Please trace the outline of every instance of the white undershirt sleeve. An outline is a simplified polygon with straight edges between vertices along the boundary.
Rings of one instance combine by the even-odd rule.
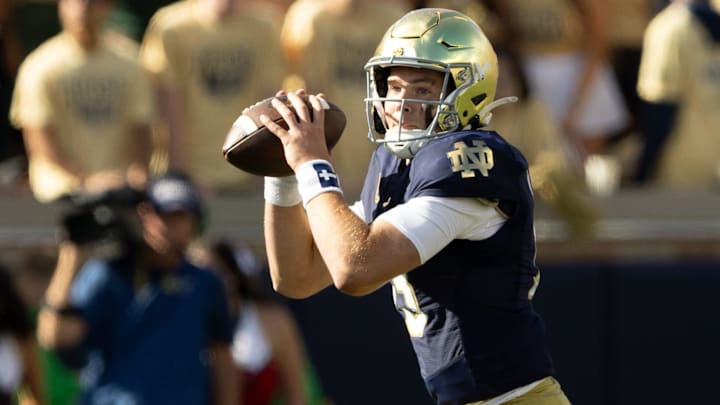
[[[389,222],[408,238],[415,245],[423,264],[455,239],[480,240],[487,239],[496,233],[507,220],[493,207],[486,204],[475,198],[444,198],[427,196],[415,198],[380,215],[376,220]]]
[[[357,216],[364,220],[365,219],[364,212],[364,208],[362,203],[363,202],[359,200],[349,206],[350,210],[354,212]]]

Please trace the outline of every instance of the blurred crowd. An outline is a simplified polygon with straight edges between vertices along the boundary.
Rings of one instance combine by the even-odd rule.
[[[361,101],[365,92],[364,66],[385,27],[408,10],[424,6],[456,8],[475,18],[493,42],[501,59],[500,95],[519,95],[520,102],[497,111],[491,127],[521,146],[534,165],[533,178],[542,197],[551,201],[578,194],[607,195],[623,187],[717,188],[719,183],[716,131],[717,60],[713,55],[717,26],[710,0],[648,0],[536,0],[531,3],[490,0],[371,1],[325,0],[85,1],[14,0],[2,2],[2,98],[5,111],[0,142],[0,180],[4,194],[29,193],[45,203],[77,190],[100,190],[124,181],[142,184],[148,175],[176,168],[192,174],[209,195],[258,192],[260,179],[237,170],[223,160],[220,150],[228,129],[244,108],[280,89],[322,92],[345,111],[349,120],[342,140],[332,153],[350,199],[358,196],[372,144],[366,141],[366,121]],[[683,10],[695,20],[683,20]],[[653,19],[672,22],[650,24]]]
[[[596,199],[624,189],[720,190],[720,0],[258,0],[9,0],[0,2],[0,87],[3,113],[0,128],[0,199],[27,195],[44,204],[57,202],[76,194],[104,192],[127,184],[143,189],[154,178],[169,172],[188,173],[204,198],[260,193],[263,179],[236,170],[223,159],[221,149],[227,131],[244,108],[283,89],[321,92],[346,112],[348,127],[332,155],[348,199],[358,197],[373,145],[368,141],[364,99],[367,86],[363,68],[388,25],[411,9],[423,7],[455,8],[474,18],[492,41],[499,57],[500,75],[497,98],[517,95],[518,101],[496,109],[490,126],[519,147],[529,160],[535,194],[565,219],[570,233],[578,237],[590,236],[598,214]],[[70,404],[78,399],[79,379],[51,349],[34,345],[34,323],[57,263],[58,251],[35,251],[20,268],[0,270],[0,405],[12,402]],[[254,292],[252,280],[235,260],[242,249],[217,240],[192,256],[193,261],[219,270],[235,318],[256,320],[231,342],[235,364],[256,379],[259,372],[281,374],[288,405],[323,401],[291,316]],[[292,350],[293,369],[265,368],[273,352]],[[236,342],[254,340],[268,351],[258,359],[256,346],[241,348]],[[239,306],[237,300],[257,304]]]
[[[592,197],[609,195],[622,188],[717,189],[720,184],[717,111],[717,13],[712,0],[537,0],[530,3],[492,0],[393,0],[385,1],[321,0],[87,1],[15,0],[2,2],[1,74],[4,117],[0,137],[0,192],[4,195],[31,194],[40,202],[52,202],[72,192],[101,190],[125,182],[142,185],[148,176],[176,168],[190,173],[208,196],[258,193],[261,179],[237,170],[222,159],[221,150],[226,132],[243,109],[281,89],[322,92],[345,111],[348,123],[342,140],[332,153],[349,200],[358,197],[373,144],[366,140],[367,125],[362,100],[366,91],[363,67],[385,27],[406,11],[421,7],[455,8],[473,17],[492,40],[500,58],[499,96],[518,95],[519,102],[499,108],[490,127],[520,146],[533,165],[532,176],[538,195],[571,223],[570,229],[581,233],[595,218]]]

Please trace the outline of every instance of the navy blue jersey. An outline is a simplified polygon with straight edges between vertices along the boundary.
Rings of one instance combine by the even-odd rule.
[[[462,197],[480,198],[495,204],[509,218],[496,234],[485,240],[455,240],[421,266],[393,280],[394,299],[398,310],[404,317],[427,389],[439,404],[457,404],[490,398],[553,374],[552,365],[546,346],[543,322],[531,305],[531,296],[539,273],[534,261],[535,251],[533,216],[534,203],[527,172],[527,162],[520,152],[496,133],[487,131],[463,131],[433,141],[421,149],[409,164],[381,147],[374,152],[362,194],[366,222],[370,223],[380,214],[415,197],[430,196],[447,198]]]

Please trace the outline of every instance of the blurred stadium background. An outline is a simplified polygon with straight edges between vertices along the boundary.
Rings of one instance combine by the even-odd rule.
[[[720,361],[720,323],[717,319],[717,293],[720,287],[720,193],[677,194],[658,191],[625,189],[611,196],[599,198],[602,214],[595,237],[583,240],[569,239],[554,212],[540,202],[537,209],[538,259],[543,281],[534,302],[546,320],[560,381],[574,404],[708,404],[715,395],[715,382]],[[330,290],[308,300],[288,302],[298,318],[323,387],[329,398],[338,405],[371,404],[429,404],[403,326],[393,309],[388,287],[364,298],[347,297]],[[0,199],[0,256],[10,264],[39,246],[54,247],[58,207],[38,204],[30,197]],[[223,236],[248,244],[262,254],[262,194],[250,195],[210,199],[211,225],[206,236]]]
[[[720,189],[680,193],[647,188],[621,187],[616,193],[591,197],[599,211],[596,231],[580,238],[570,232],[556,210],[538,197],[537,208],[538,262],[543,278],[534,302],[547,323],[558,376],[571,401],[576,405],[705,404],[718,402],[715,386],[720,362],[720,324],[717,313],[720,308],[716,295],[720,289]],[[389,286],[363,298],[348,297],[330,289],[310,299],[286,301],[300,323],[309,352],[326,396],[336,405],[431,404],[418,373],[416,361],[403,326],[393,308]],[[44,250],[55,252],[60,207],[37,203],[30,194],[11,191],[0,196],[0,260],[11,268],[21,268],[28,256]],[[221,236],[241,244],[246,244],[263,257],[261,188],[243,195],[213,196],[209,201],[210,222],[205,237]],[[17,17],[19,33],[26,49],[34,49],[49,33],[59,30],[54,0],[27,0]],[[153,11],[169,0],[117,1],[119,7],[112,17],[117,25],[143,28]],[[136,17],[126,11],[130,6],[141,9]],[[629,0],[608,0],[612,4],[626,4]],[[139,38],[141,29],[129,32]],[[660,5],[668,1],[648,1]]]

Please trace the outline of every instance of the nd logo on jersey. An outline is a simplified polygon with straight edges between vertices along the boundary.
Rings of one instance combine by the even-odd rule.
[[[490,171],[494,166],[494,159],[492,150],[486,145],[484,141],[478,140],[472,140],[473,146],[468,146],[464,141],[455,142],[453,146],[456,148],[446,154],[451,162],[453,172],[461,172],[462,178],[471,178],[476,176],[476,170],[479,170],[482,176],[488,177]]]

